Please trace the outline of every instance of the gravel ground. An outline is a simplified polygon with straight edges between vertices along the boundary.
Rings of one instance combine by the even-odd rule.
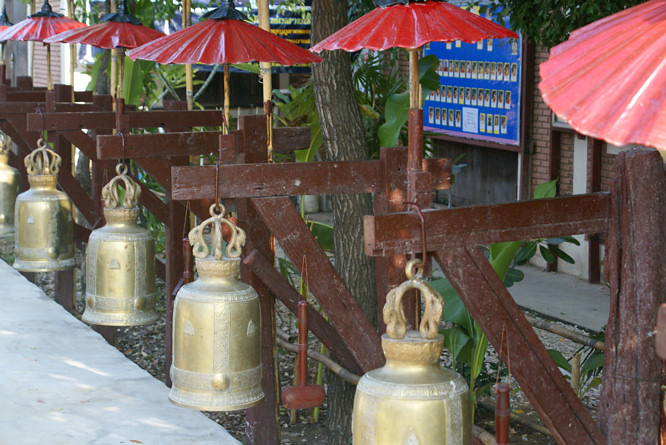
[[[165,381],[165,361],[164,316],[158,322],[152,325],[117,329],[117,348],[129,358],[159,380]],[[311,423],[311,411],[299,411],[292,425],[288,411],[281,409],[282,444],[324,444],[325,438],[326,404],[321,411],[321,418],[316,424]],[[227,413],[205,413],[211,418],[221,424],[237,439],[244,441],[244,411]],[[511,434],[511,443],[536,444],[556,444],[552,438],[538,433],[531,429],[512,423]],[[577,344],[545,331],[535,329],[547,349],[558,349],[566,358],[572,355],[580,348]],[[537,423],[541,423],[520,388],[512,380],[511,410]],[[283,387],[293,384],[294,355],[282,352],[279,357],[279,370],[280,382]],[[83,311],[84,280],[83,265],[86,257],[80,249],[77,255],[78,265],[76,274],[77,280],[77,318]],[[296,341],[297,333],[295,320],[282,305],[278,304],[278,327],[291,336]],[[483,409],[478,409],[475,422],[490,432],[494,432],[494,416]],[[36,275],[36,282],[49,296],[53,296],[53,274],[44,273]],[[582,401],[595,415],[599,394],[599,388],[594,388],[585,394]],[[13,260],[13,239],[4,239],[0,241],[2,259],[11,264]],[[492,374],[490,364],[497,361],[496,355],[490,346],[487,358],[487,371]],[[307,381],[312,385],[317,364],[310,361],[309,365],[310,375]],[[482,396],[480,402],[493,405],[493,396]],[[163,298],[157,304],[158,311],[163,315],[165,307]],[[443,365],[451,362],[446,349],[442,355]],[[310,348],[318,348],[311,335]],[[164,283],[159,281],[158,285],[163,294]],[[576,330],[578,328],[560,323],[565,327]],[[578,329],[581,334],[586,332]]]

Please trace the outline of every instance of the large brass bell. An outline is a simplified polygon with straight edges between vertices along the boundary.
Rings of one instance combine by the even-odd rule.
[[[40,138],[37,149],[24,158],[30,188],[17,196],[15,210],[15,260],[13,267],[21,271],[34,272],[44,272],[66,270],[75,266],[75,248],[73,237],[72,203],[65,193],[56,189],[57,177],[61,162],[61,157],[48,148],[44,140]]]
[[[246,409],[261,402],[264,396],[261,386],[261,375],[260,308],[257,293],[252,287],[238,280],[241,250],[246,238],[244,231],[224,217],[224,207],[214,203],[210,209],[211,217],[190,231],[189,235],[199,279],[181,287],[175,299],[173,321],[173,357],[170,375],[173,383],[169,396],[172,402],[185,407],[208,411],[228,411]],[[231,237],[223,248],[222,225],[229,229]],[[208,226],[211,230],[210,234],[203,234]]]
[[[11,139],[4,134],[4,138],[0,139],[0,236],[10,235],[14,235],[14,213],[16,198],[19,192],[20,186],[20,174],[16,169],[8,165],[9,156],[9,152],[11,148]]]
[[[421,272],[413,273],[414,261],[406,267],[409,280],[389,292],[383,311],[384,318],[387,324],[387,333],[382,336],[382,346],[386,360],[385,366],[366,373],[358,383],[355,396],[352,420],[353,444],[360,445],[466,445],[471,443],[472,433],[471,407],[468,386],[463,378],[457,373],[439,366],[439,359],[443,344],[443,337],[438,332],[443,306],[442,298],[423,278]],[[407,331],[405,315],[401,303],[403,295],[411,289],[419,289],[425,300],[425,311],[418,331]]]
[[[155,277],[155,243],[152,233],[136,224],[139,215],[138,202],[141,188],[127,175],[127,167],[120,163],[116,168],[117,175],[101,190],[105,205],[104,214],[106,225],[92,232],[88,242],[86,258],[86,306],[82,318],[86,322],[97,325],[130,326],[152,323],[159,317],[154,309],[156,296]],[[125,193],[121,203],[118,194],[118,184],[123,181]]]

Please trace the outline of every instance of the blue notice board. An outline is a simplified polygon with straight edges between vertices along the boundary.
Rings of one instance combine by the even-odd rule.
[[[426,97],[424,108],[424,130],[456,136],[519,146],[522,55],[522,36],[518,39],[490,39],[471,44],[458,41],[449,43],[433,42],[425,46],[424,55],[435,54],[439,61],[440,89]],[[506,22],[501,25],[508,27],[508,18]],[[498,22],[497,17],[492,20]]]

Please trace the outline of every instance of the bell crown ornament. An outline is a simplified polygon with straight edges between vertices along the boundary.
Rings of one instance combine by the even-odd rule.
[[[260,403],[264,397],[261,385],[261,343],[260,330],[261,318],[258,295],[253,288],[237,279],[240,268],[240,256],[246,240],[245,232],[224,216],[226,209],[219,202],[208,209],[211,216],[189,232],[188,238],[192,246],[198,273],[198,279],[181,287],[176,297],[174,305],[173,340],[173,358],[170,373],[173,384],[168,399],[181,406],[207,411],[229,411],[245,409]],[[223,237],[223,227],[230,233],[226,246]]]
[[[382,335],[382,348],[387,361],[384,366],[366,373],[357,384],[352,420],[353,444],[362,445],[468,445],[471,441],[471,409],[468,386],[459,374],[439,366],[439,360],[443,345],[443,337],[438,331],[443,309],[443,299],[424,278],[421,270],[416,267],[421,260],[409,261],[406,268],[407,281],[389,292],[383,312],[388,331]],[[403,296],[412,289],[419,290],[426,305],[418,330],[408,330],[402,303]]]
[[[37,272],[44,272],[66,270],[75,266],[73,232],[72,203],[65,193],[56,189],[61,162],[61,157],[49,148],[45,140],[40,138],[37,143],[38,147],[24,158],[30,189],[17,196],[15,214],[15,257],[14,268],[22,271]]]
[[[20,176],[19,172],[8,164],[12,141],[10,137],[4,134],[0,134],[0,165],[0,236],[12,235],[14,232],[14,214],[16,198],[19,192],[20,184]]]
[[[156,321],[159,317],[155,310],[155,302],[157,295],[155,283],[155,243],[151,232],[136,225],[139,213],[138,203],[141,188],[127,173],[127,166],[119,163],[116,167],[117,175],[103,187],[102,194],[104,205],[105,226],[92,232],[89,239],[86,255],[86,307],[81,319],[94,325],[129,326],[144,325]],[[120,197],[119,188],[122,184],[124,196]]]

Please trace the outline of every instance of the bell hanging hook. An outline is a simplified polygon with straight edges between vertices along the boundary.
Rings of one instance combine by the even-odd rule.
[[[427,256],[426,228],[425,218],[420,207],[414,202],[406,202],[405,204],[410,208],[414,208],[420,220],[421,226],[422,263],[416,267],[420,268],[425,275],[425,267]]]

